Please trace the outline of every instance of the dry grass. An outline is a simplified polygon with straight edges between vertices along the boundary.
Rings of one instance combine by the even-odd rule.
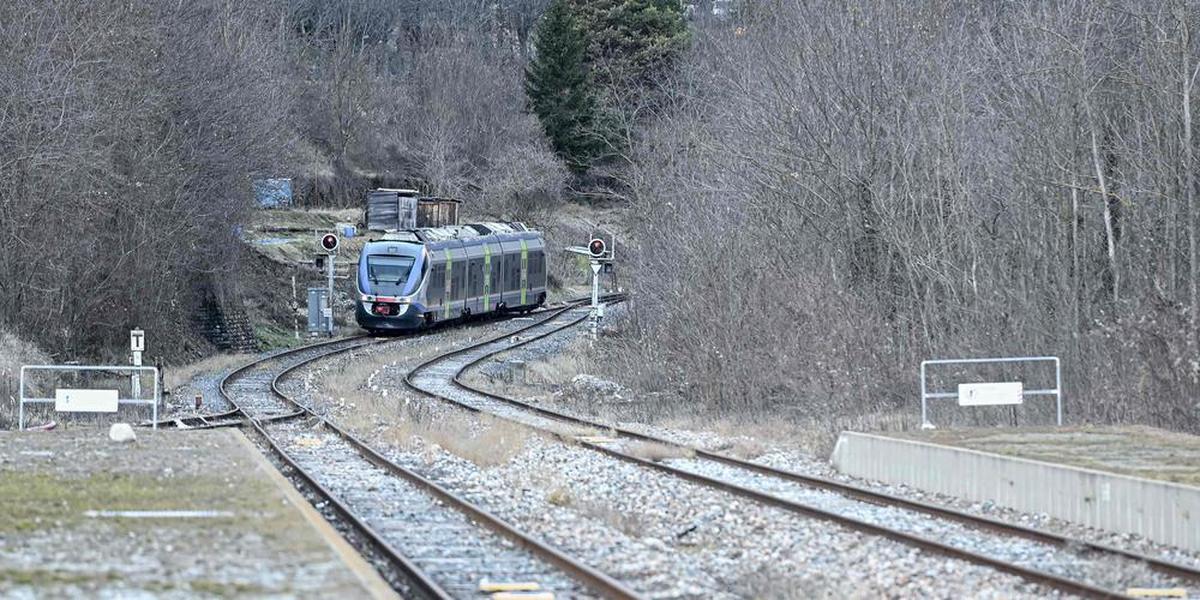
[[[582,340],[576,340],[561,352],[536,361],[526,363],[524,370],[524,382],[529,385],[566,385],[576,376],[587,371],[588,361],[586,356],[587,346]]]
[[[432,355],[444,351],[445,345],[436,348],[431,345],[420,352],[406,346],[403,358],[389,351],[360,353],[320,373],[315,379],[316,391],[335,407],[337,422],[357,433],[372,436],[390,445],[427,452],[428,459],[433,459],[434,445],[483,468],[507,463],[524,449],[529,433],[525,428],[490,416],[453,412],[440,412],[435,415],[428,414],[403,391],[374,389],[377,379],[384,370],[401,370],[418,361],[426,354]]]
[[[522,375],[509,380],[483,375],[476,370],[470,371],[465,379],[473,386],[514,398],[543,400],[554,398],[566,411],[592,415],[598,420],[612,422],[632,421],[679,430],[714,433],[724,441],[707,449],[751,461],[776,448],[796,449],[813,456],[826,456],[832,449],[840,432],[844,430],[865,431],[898,431],[911,429],[916,425],[911,414],[901,413],[866,415],[829,419],[793,418],[776,414],[715,414],[711,411],[696,413],[680,409],[684,401],[668,402],[668,406],[636,401],[617,404],[599,404],[565,395],[555,395],[551,390],[568,388],[573,378],[588,371],[586,344],[578,343],[562,353],[525,363]],[[651,445],[636,447],[635,454],[655,461],[681,457],[671,446]],[[555,432],[568,438],[606,435],[605,430],[567,425],[554,427]]]
[[[671,459],[690,458],[694,457],[694,452],[689,449],[663,443],[640,441],[632,441],[625,444],[622,449],[626,453],[636,457],[655,462]]]
[[[831,452],[839,434],[843,431],[878,432],[914,430],[918,428],[917,415],[904,412],[883,413],[824,419],[804,419],[782,418],[778,415],[756,415],[716,416],[708,414],[678,415],[662,418],[648,418],[647,422],[667,428],[714,433],[724,439],[723,443],[706,449],[731,455],[746,460],[752,460],[776,447],[794,449],[816,457],[826,456]]]
[[[15,427],[18,404],[17,398],[21,366],[31,364],[45,364],[51,362],[50,358],[33,344],[20,339],[8,332],[0,330],[0,430]]]
[[[574,506],[578,512],[591,518],[600,521],[617,530],[633,538],[639,538],[644,536],[649,528],[646,519],[640,511],[623,511],[614,509],[609,503],[601,501],[577,501]]]
[[[253,356],[246,354],[216,354],[188,364],[164,368],[163,375],[163,383],[165,388],[172,389],[186,385],[197,376],[204,375],[214,375],[234,368],[252,360]]]
[[[546,499],[550,504],[561,507],[570,506],[574,503],[574,499],[568,488],[561,486],[556,486],[547,493]]]
[[[251,227],[260,230],[276,228],[284,228],[300,230],[328,230],[338,223],[358,223],[362,218],[362,209],[319,209],[289,208],[254,211],[252,218]]]
[[[724,453],[743,460],[752,460],[766,453],[767,449],[761,440],[750,438],[743,436],[739,436],[726,443],[711,449],[714,451]]]
[[[453,417],[443,417],[435,422],[423,422],[409,419],[398,422],[388,428],[387,435],[393,440],[402,444],[406,441],[411,444],[415,438],[420,438],[427,444],[435,445],[459,457],[470,461],[480,467],[488,467],[506,464],[524,450],[529,434],[527,429],[516,424],[486,416],[476,417],[471,415],[453,413]]]
[[[482,467],[498,466],[507,463],[524,450],[530,432],[523,427],[485,415],[479,416],[454,412],[441,414],[435,421],[411,409],[412,404],[402,395],[388,397],[360,392],[343,398],[336,418],[340,424],[359,434],[372,436],[389,445],[412,450],[422,450],[428,452],[426,460],[432,462],[434,446]]]
[[[472,369],[461,380],[470,386],[496,394],[524,401],[543,401],[547,400],[547,394],[542,393],[537,389],[524,384],[518,381],[508,381],[479,374],[477,370]]]

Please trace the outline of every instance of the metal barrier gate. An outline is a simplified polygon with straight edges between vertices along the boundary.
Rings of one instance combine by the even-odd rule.
[[[921,388],[921,422],[923,428],[933,427],[928,420],[928,399],[957,398],[960,405],[1016,404],[1025,397],[1053,395],[1056,399],[1056,420],[1058,426],[1062,426],[1063,414],[1060,358],[1053,356],[1036,356],[1031,357],[982,358],[970,359],[939,359],[923,361],[920,366]],[[1025,390],[1021,382],[959,384],[959,392],[927,392],[927,365],[1019,363],[1023,362],[1053,362],[1055,370],[1055,387],[1051,389],[1039,389]],[[981,400],[964,402],[964,386],[975,386],[966,388],[966,393],[980,392]],[[1000,398],[996,401],[987,401],[986,396],[995,396]],[[1004,399],[1005,396],[1018,399],[1014,402]]]
[[[108,366],[92,365],[88,366],[66,365],[27,365],[21,367],[18,428],[23,430],[25,425],[25,404],[54,404],[56,412],[98,412],[115,413],[120,405],[131,405],[152,406],[152,418],[156,427],[161,390],[158,368],[148,366]],[[27,396],[27,374],[40,371],[61,372],[65,371],[124,373],[130,374],[130,397],[124,398],[120,397],[120,390],[108,388],[102,389],[80,388],[82,389],[55,388],[55,397]],[[141,398],[140,377],[144,372],[154,376],[151,398]]]

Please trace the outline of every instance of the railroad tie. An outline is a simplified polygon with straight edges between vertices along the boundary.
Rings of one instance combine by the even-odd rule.
[[[483,592],[533,592],[542,590],[540,584],[536,582],[492,582],[484,580],[479,583],[479,590]]]
[[[1125,594],[1132,597],[1149,598],[1187,598],[1187,590],[1183,588],[1128,588]]]

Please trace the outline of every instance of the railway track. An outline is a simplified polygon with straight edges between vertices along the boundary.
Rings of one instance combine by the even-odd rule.
[[[203,414],[174,416],[158,420],[139,423],[139,427],[153,427],[184,429],[209,429],[223,427],[239,427],[245,425],[245,414],[236,407],[227,410]],[[331,348],[342,344],[367,341],[372,337],[363,333],[345,338],[334,339],[282,350],[247,364],[237,370],[251,367],[269,359],[287,359],[302,360],[307,356],[315,353],[320,354]],[[589,298],[580,297],[563,301],[560,305],[544,307],[531,311],[528,315],[536,315],[587,302]],[[472,327],[502,319],[506,317],[496,317],[475,320],[464,324],[452,324],[453,327]],[[622,293],[603,296],[606,301],[623,297]],[[417,332],[409,335],[423,335],[439,330],[440,326],[434,329]],[[290,414],[278,418],[290,418],[301,414],[293,410]],[[345,350],[352,350],[369,344],[365,343]],[[378,340],[385,340],[389,338],[374,338]]]
[[[332,356],[374,344],[387,344],[390,340],[360,337],[332,341],[278,353],[244,365],[224,378],[220,384],[220,395],[235,408],[228,417],[249,423],[287,475],[321,507],[335,514],[350,538],[369,548],[368,554],[389,577],[392,584],[405,597],[446,598],[478,596],[481,581],[537,583],[542,589],[567,597],[635,598],[635,594],[618,582],[548,546],[431,481],[387,459],[363,441],[312,411],[308,406],[282,392],[279,382],[297,369]],[[567,308],[548,311],[556,314]]]
[[[271,361],[302,361],[309,357],[328,355],[331,349],[338,349],[337,353],[369,345],[371,337],[364,335],[356,335],[351,337],[334,339],[282,350],[241,366],[224,377],[222,383],[235,375],[239,375]],[[156,422],[149,421],[141,423],[142,427],[156,426],[162,428],[189,429],[208,429],[224,427],[238,427],[246,425],[246,414],[235,406],[227,410],[211,413],[192,415],[184,415],[161,419]],[[293,410],[275,418],[287,419],[300,416],[304,411]],[[348,348],[341,349],[341,346],[351,344]]]
[[[541,431],[564,442],[578,444],[611,457],[715,489],[809,517],[827,520],[860,532],[884,537],[934,553],[988,567],[1061,592],[1092,598],[1127,598],[1123,588],[1099,585],[1115,569],[1145,570],[1145,587],[1172,587],[1200,583],[1200,570],[1154,557],[917,501],[845,483],[771,467],[538,406],[474,387],[461,380],[467,370],[493,357],[579,325],[587,319],[587,311],[565,310],[510,334],[449,352],[420,364],[404,378],[408,388],[472,412],[484,413]],[[648,443],[675,449],[683,458],[657,462],[638,457],[631,445]]]

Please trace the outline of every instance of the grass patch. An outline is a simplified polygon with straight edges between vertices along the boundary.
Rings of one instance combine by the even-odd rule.
[[[264,595],[269,591],[261,586],[243,582],[226,582],[206,580],[193,580],[188,582],[191,592],[222,597],[237,597],[249,595]]]
[[[215,374],[226,371],[251,360],[252,356],[245,354],[217,354],[183,365],[164,368],[163,373],[164,385],[169,389],[174,389],[186,385],[193,379],[202,374]]]
[[[18,586],[39,587],[43,588],[53,586],[79,586],[104,582],[113,582],[121,580],[119,574],[109,571],[100,573],[71,571],[55,569],[29,568],[31,569],[0,569],[0,581]]]
[[[304,232],[314,230],[323,230],[330,229],[340,222],[345,223],[356,223],[362,219],[362,209],[309,209],[293,208],[291,209],[272,209],[255,211],[251,219],[251,228],[257,230],[280,229],[291,229]]]
[[[1078,426],[1061,428],[1026,428],[1018,431],[986,429],[943,429],[927,431],[911,431],[896,435],[900,437],[1030,459],[1200,487],[1200,436],[1167,431],[1146,426]]]
[[[307,338],[303,337],[296,339],[294,331],[289,331],[275,325],[274,324],[255,324],[254,331],[255,337],[259,341],[260,347],[267,351],[286,349],[302,345],[307,342]]]
[[[572,505],[574,503],[574,499],[569,490],[565,487],[560,486],[552,489],[547,493],[547,502],[553,505],[563,507]]]
[[[448,452],[482,467],[498,466],[508,463],[523,450],[530,433],[524,427],[492,417],[450,413],[433,422],[408,418],[403,415],[387,426],[384,432],[384,440],[398,446],[415,446],[418,438],[426,443],[436,445]]]
[[[317,393],[337,409],[335,421],[356,433],[375,436],[388,444],[407,449],[433,445],[482,467],[497,466],[508,462],[523,450],[530,433],[526,428],[488,415],[477,415],[454,411],[439,413],[436,417],[423,413],[421,402],[412,402],[404,390],[391,389],[385,397],[383,390],[373,389],[383,371],[404,369],[428,356],[442,353],[456,341],[468,341],[470,333],[459,329],[450,339],[416,348],[406,347],[402,356],[387,351],[386,347],[358,353],[318,374],[314,378]]]
[[[30,563],[0,561],[0,590],[32,590],[34,597],[79,597],[102,591],[122,595],[247,596],[295,596],[294,587],[322,591],[303,596],[343,597],[357,586],[352,577],[335,569],[322,581],[261,576],[215,561],[196,561],[199,556],[237,556],[269,573],[277,570],[298,575],[329,564],[334,558],[327,545],[281,495],[274,481],[260,471],[257,461],[241,455],[247,450],[227,432],[191,432],[172,434],[145,431],[133,443],[116,447],[99,435],[88,432],[58,432],[51,434],[10,434],[0,437],[0,454],[12,452],[14,460],[0,468],[0,535],[8,547],[32,559]],[[226,510],[232,514],[213,518],[88,516],[89,511]],[[36,452],[37,458],[23,459],[20,450]],[[128,556],[150,556],[149,560],[128,561]]]
[[[0,471],[0,532],[24,532],[46,527],[48,523],[68,525],[87,518],[83,513],[88,510],[114,509],[127,510],[169,510],[230,505],[225,481],[214,478],[177,477],[161,479],[151,476],[120,473],[98,473],[79,478],[59,477],[45,473],[18,471]]]

